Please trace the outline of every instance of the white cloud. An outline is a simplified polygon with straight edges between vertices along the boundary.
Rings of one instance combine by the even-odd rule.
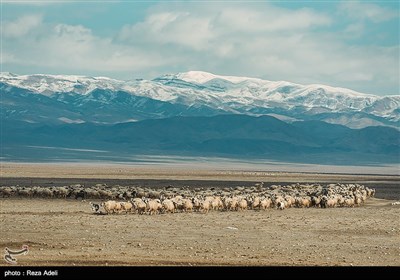
[[[41,3],[41,1],[29,0],[26,1],[22,0],[1,0],[2,4],[20,4],[18,5],[25,4],[35,4],[33,5]]]
[[[346,33],[353,35],[360,36],[363,32],[364,34],[365,29],[365,25],[363,23],[359,22],[355,23],[352,23],[347,26],[344,31]]]
[[[21,38],[15,38],[4,43],[4,48],[8,53],[3,59],[8,63],[13,63],[21,65],[34,66],[39,65],[43,68],[63,69],[69,72],[74,71],[78,73],[96,71],[111,72],[132,71],[132,72],[159,66],[169,62],[169,59],[164,59],[157,53],[119,44],[113,42],[111,38],[103,38],[93,35],[92,30],[80,25],[58,24],[54,26],[43,25],[34,35]],[[13,43],[15,47],[12,51],[18,55],[11,54],[9,48]]]
[[[40,6],[52,4],[65,3],[75,3],[78,1],[74,0],[1,0],[2,4],[6,4],[25,5],[31,5]],[[86,2],[92,1],[95,2],[99,2],[96,0],[86,0]]]
[[[42,15],[25,15],[20,17],[13,21],[5,21],[2,25],[2,36],[7,37],[18,37],[25,36],[31,31],[38,27],[42,22]]]
[[[75,26],[63,24],[59,24],[54,27],[54,31],[55,31],[57,36],[63,37],[67,37],[70,39],[81,41],[82,40],[84,41],[92,39],[92,33],[90,29],[86,28],[81,25],[75,25]]]
[[[340,86],[346,86],[362,91],[361,83],[374,80],[385,75],[390,79],[399,74],[398,63],[395,52],[389,48],[376,48],[368,46],[350,46],[341,41],[336,33],[314,32],[315,29],[323,28],[332,24],[332,19],[326,15],[309,9],[289,10],[268,5],[262,8],[254,6],[241,7],[235,6],[219,9],[195,5],[181,10],[167,8],[154,10],[142,22],[123,27],[118,39],[132,46],[144,42],[147,49],[158,49],[166,57],[176,60],[175,65],[179,65],[182,71],[198,69],[224,74],[259,76],[274,80],[284,79],[304,83],[325,83]],[[363,31],[364,25],[357,22],[348,26],[346,33],[359,36]],[[383,81],[375,84],[374,88],[370,87],[369,92],[374,91],[378,93],[386,87]]]
[[[236,31],[249,32],[272,31],[288,31],[304,30],[315,26],[328,25],[332,22],[328,16],[317,13],[309,9],[303,9],[291,11],[271,6],[267,6],[259,9],[243,8],[237,7],[224,9],[217,15],[216,20],[218,24]]]
[[[322,83],[351,88],[356,90],[379,94],[395,93],[392,88],[399,88],[399,47],[381,47],[362,45],[350,46],[343,41],[344,36],[363,33],[364,25],[357,21],[349,25],[345,33],[340,36],[328,28],[335,22],[326,14],[309,9],[290,9],[278,8],[268,4],[246,5],[203,5],[196,3],[170,6],[162,4],[150,10],[147,16],[140,22],[124,26],[111,37],[101,37],[86,26],[81,25],[53,24],[37,24],[34,32],[30,28],[18,32],[26,36],[13,37],[3,42],[3,50],[7,55],[5,61],[11,65],[18,65],[24,69],[45,69],[49,72],[100,75],[128,78],[136,77],[151,78],[161,74],[192,70],[201,70],[221,74],[261,77],[272,80],[285,80],[302,83]]]
[[[213,39],[217,35],[211,28],[209,19],[202,16],[197,16],[187,12],[160,12],[162,13],[151,14],[144,21],[137,24],[124,26],[119,35],[119,39],[132,43],[137,43],[140,39],[150,43],[167,44],[171,43],[189,47],[195,50],[201,50],[205,48],[209,40]]]
[[[381,22],[386,21],[399,16],[398,11],[394,10],[384,7],[371,3],[365,3],[354,1],[349,1],[345,2],[342,2],[339,7],[345,13],[350,17],[353,18],[362,20],[366,19],[375,22]]]
[[[140,40],[144,40],[149,43],[168,44],[174,44],[196,50],[203,50],[211,48],[222,54],[226,54],[233,45],[220,47],[224,37],[242,35],[248,36],[257,35],[263,32],[272,32],[303,31],[313,27],[320,26],[329,25],[331,21],[329,17],[316,13],[309,9],[303,9],[291,12],[271,6],[267,6],[262,9],[257,9],[245,8],[241,6],[219,9],[212,9],[203,5],[195,5],[190,9],[181,10],[177,9],[165,11],[156,11],[148,15],[144,21],[131,25],[125,25],[119,35],[119,40],[135,43]]]

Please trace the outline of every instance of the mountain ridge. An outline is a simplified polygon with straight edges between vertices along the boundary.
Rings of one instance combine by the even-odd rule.
[[[400,131],[387,127],[371,127],[360,129],[351,129],[345,126],[316,121],[306,121],[287,123],[270,116],[261,116],[257,117],[235,114],[233,115],[220,115],[208,117],[189,117],[177,116],[161,119],[149,119],[136,122],[103,125],[91,123],[47,125],[29,123],[18,121],[2,121],[2,155],[4,160],[41,160],[60,161],[68,159],[113,160],[117,161],[139,155],[172,155],[263,159],[293,162],[328,164],[369,164],[398,163],[400,155]],[[99,151],[95,153],[81,153],[86,150]]]
[[[43,104],[38,103],[28,94],[34,94],[51,98],[53,108],[61,107],[66,108],[66,115],[54,116],[43,114],[47,119],[68,120],[80,120],[84,122],[92,122],[92,118],[85,118],[85,111],[93,110],[94,105],[86,109],[87,104],[95,103],[103,110],[105,115],[115,115],[114,109],[109,112],[107,107],[116,107],[115,100],[125,99],[128,103],[118,105],[124,106],[125,115],[111,118],[110,122],[124,122],[128,120],[142,120],[148,118],[162,118],[177,115],[188,115],[245,114],[255,116],[272,114],[284,120],[318,120],[345,125],[354,128],[359,128],[375,125],[398,127],[400,123],[400,95],[379,96],[361,93],[347,89],[321,85],[303,85],[282,81],[269,81],[256,78],[224,76],[198,71],[190,71],[182,73],[165,75],[151,80],[140,79],[125,81],[102,77],[90,77],[74,75],[48,75],[42,74],[20,75],[4,72],[0,73],[0,84],[2,96],[2,106],[6,109],[2,116],[7,118],[11,115],[17,118],[35,122],[40,121],[36,117],[24,115],[25,108],[19,108],[15,99],[27,98],[33,106],[43,108]],[[150,104],[161,108],[157,114],[145,107],[141,108],[139,104]],[[107,122],[106,117],[99,117],[101,122]],[[18,95],[22,90],[26,93],[24,97]],[[34,111],[41,113],[40,108]],[[50,112],[51,108],[44,110]],[[132,105],[131,112],[128,108]]]

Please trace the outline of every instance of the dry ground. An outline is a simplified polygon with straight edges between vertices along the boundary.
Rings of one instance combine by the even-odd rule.
[[[355,178],[361,180],[372,182],[386,180],[390,181],[395,180],[399,181],[400,177],[399,171],[396,175],[362,174],[351,174],[351,168],[345,173],[336,173],[328,168],[321,168],[325,171],[317,172],[295,172],[273,171],[261,171],[252,166],[253,169],[231,169],[228,164],[225,168],[223,164],[218,166],[210,165],[193,164],[181,165],[176,164],[150,165],[99,164],[71,163],[54,164],[46,163],[8,163],[0,162],[0,179],[3,180],[9,178],[28,178],[32,179],[43,178],[50,178],[54,179],[65,178],[74,179],[78,178],[83,179],[129,180],[145,179],[174,180],[203,180],[236,181],[256,181],[279,182],[354,182]]]
[[[20,249],[23,244],[29,245],[29,254],[17,257],[19,265],[35,266],[46,265],[64,265],[68,266],[81,265],[186,265],[254,265],[258,266],[281,265],[312,265],[323,266],[327,265],[350,266],[400,266],[400,205],[391,206],[391,201],[372,198],[363,206],[358,208],[306,209],[293,208],[281,211],[277,210],[233,212],[187,213],[148,215],[125,214],[113,215],[93,215],[87,201],[26,199],[0,199],[0,248]]]
[[[208,168],[196,169],[162,166],[141,166],[66,164],[10,164],[0,163],[0,185],[29,185],[56,186],[82,183],[86,185],[105,182],[109,185],[142,185],[150,187],[180,186],[203,187],[231,187],[263,181],[267,184],[280,184],[292,182],[335,183],[357,182],[376,188],[376,198],[369,199],[366,204],[359,208],[305,209],[293,208],[281,211],[276,210],[235,212],[185,213],[154,215],[93,215],[87,201],[55,199],[0,199],[0,248],[20,249],[23,244],[29,245],[29,254],[17,257],[18,264],[26,266],[55,265],[77,266],[84,265],[147,265],[151,266],[168,265],[245,265],[268,266],[272,265],[319,266],[331,265],[346,266],[400,266],[400,205],[390,205],[395,200],[400,200],[400,176],[376,175],[328,174],[229,170]],[[7,265],[3,260],[0,265]]]

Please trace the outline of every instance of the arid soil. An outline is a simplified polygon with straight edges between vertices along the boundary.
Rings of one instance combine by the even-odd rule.
[[[102,215],[92,214],[88,203],[84,201],[54,199],[50,200],[32,199],[0,199],[0,248],[20,249],[25,244],[30,247],[27,255],[17,257],[19,265],[35,266],[48,265],[178,265],[254,265],[258,266],[281,265],[302,265],[321,266],[328,265],[351,266],[400,266],[400,205],[391,205],[390,201],[372,198],[364,206],[356,208],[308,209],[291,208],[282,211],[276,210],[259,211],[249,210],[241,212],[180,213],[173,214],[145,215],[128,214]]]
[[[97,183],[107,181],[111,185],[117,182],[122,185],[133,183],[159,187],[170,184],[191,184],[223,186],[234,186],[239,182],[318,182],[357,182],[376,187],[376,198],[370,198],[362,207],[348,208],[292,208],[281,211],[272,209],[264,211],[247,210],[242,212],[177,213],[173,214],[144,215],[130,214],[100,215],[92,213],[89,202],[70,199],[34,199],[0,198],[0,249],[7,247],[17,251],[25,244],[29,246],[29,254],[17,256],[18,265],[29,266],[53,265],[72,266],[92,265],[163,266],[173,265],[196,266],[208,265],[303,266],[323,266],[327,265],[350,266],[400,266],[400,205],[392,205],[400,196],[399,176],[284,173],[197,170],[140,169],[128,168],[112,169],[89,167],[84,168],[40,167],[34,165],[21,168],[14,166],[5,168],[3,164],[0,185],[21,185],[37,184],[58,185],[78,183]],[[383,192],[390,200],[378,198]],[[8,264],[2,259],[0,266]]]

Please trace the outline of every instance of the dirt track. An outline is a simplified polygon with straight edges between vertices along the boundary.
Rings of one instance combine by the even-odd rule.
[[[282,211],[277,210],[233,212],[187,213],[165,214],[151,216],[130,214],[110,215],[93,215],[87,201],[26,199],[0,199],[0,247],[8,247],[12,249],[20,249],[23,244],[29,245],[29,254],[18,257],[19,265],[49,265],[188,265],[325,265],[400,266],[400,205],[391,206],[391,201],[372,198],[364,206],[356,208],[308,209],[293,208]]]

